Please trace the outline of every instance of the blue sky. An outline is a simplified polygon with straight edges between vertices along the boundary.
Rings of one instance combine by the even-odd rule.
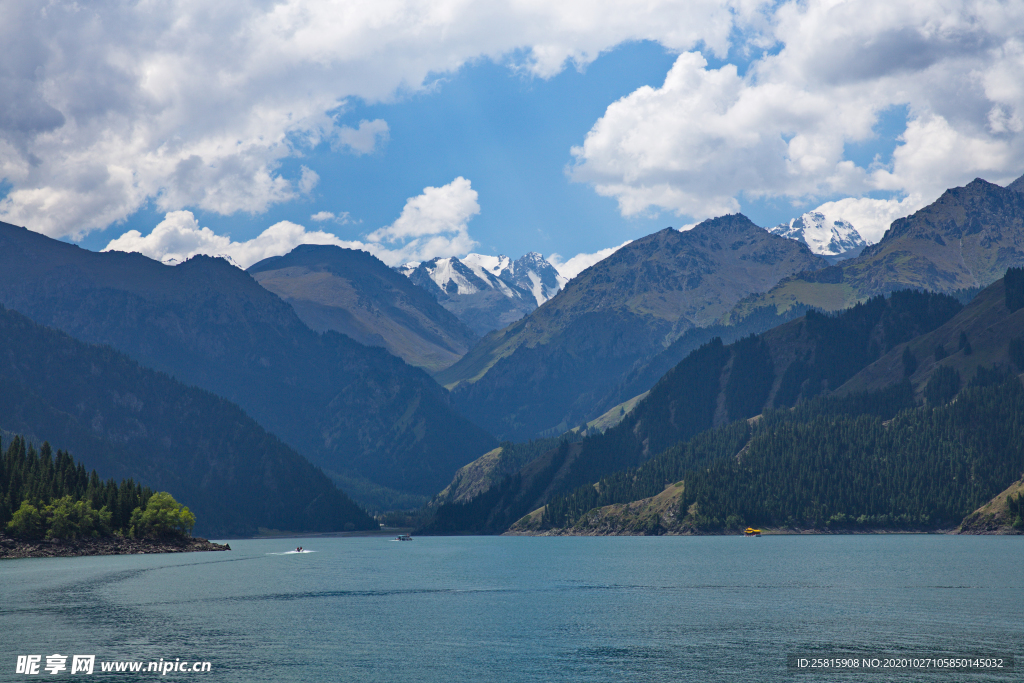
[[[11,0],[0,33],[9,57],[0,70],[0,219],[93,249],[114,248],[179,260],[197,253],[227,254],[242,266],[309,241],[366,249],[390,263],[466,253],[592,255],[667,226],[683,228],[709,217],[740,210],[761,226],[772,226],[812,209],[851,221],[869,242],[878,241],[891,221],[933,201],[943,190],[978,177],[1005,183],[1024,172],[1024,6],[992,0],[931,2],[703,0],[599,1],[388,0],[373,4],[342,0],[245,1],[207,8],[181,0],[154,7],[120,4],[39,6],[30,0]]]
[[[443,186],[459,176],[468,178],[479,195],[480,213],[469,222],[470,234],[479,244],[478,253],[505,254],[515,258],[529,251],[570,255],[606,248],[680,222],[679,218],[663,211],[624,219],[619,213],[614,199],[598,196],[584,183],[571,182],[564,168],[573,161],[570,148],[581,143],[590,127],[610,103],[644,85],[660,85],[676,57],[654,42],[633,42],[618,47],[581,70],[570,68],[547,80],[515,72],[489,60],[481,60],[450,75],[438,77],[429,91],[407,95],[394,103],[368,105],[358,100],[339,117],[340,123],[356,128],[361,120],[387,120],[390,140],[373,153],[362,155],[333,150],[326,141],[281,165],[281,175],[297,178],[303,165],[315,171],[321,180],[311,194],[270,208],[266,213],[224,216],[198,209],[194,213],[201,224],[239,240],[253,238],[269,225],[285,220],[315,227],[309,217],[318,212],[348,213],[354,224],[320,226],[347,240],[359,240],[367,233],[394,222],[408,198],[418,195],[426,186]],[[150,204],[121,223],[88,235],[80,244],[98,250],[130,228],[146,232],[163,219],[163,213]]]

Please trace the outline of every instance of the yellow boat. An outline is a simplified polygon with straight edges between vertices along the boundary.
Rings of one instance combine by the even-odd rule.
[[[748,527],[744,532],[744,536],[757,537],[761,536],[761,530]]]

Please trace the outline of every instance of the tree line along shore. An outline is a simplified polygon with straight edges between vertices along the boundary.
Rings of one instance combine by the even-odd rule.
[[[0,558],[42,557],[226,550],[231,548],[190,536],[197,519],[188,507],[180,504],[168,492],[156,492],[130,479],[102,481],[95,470],[89,472],[68,453],[58,449],[55,453],[47,441],[38,450],[21,436],[15,436],[0,456]]]

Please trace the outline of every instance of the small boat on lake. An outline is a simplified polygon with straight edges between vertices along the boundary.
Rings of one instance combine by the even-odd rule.
[[[744,535],[748,537],[760,537],[762,533],[760,529],[756,529],[749,527],[744,531]]]
[[[414,539],[408,534],[399,534],[396,538],[395,540],[400,541],[411,541]]]

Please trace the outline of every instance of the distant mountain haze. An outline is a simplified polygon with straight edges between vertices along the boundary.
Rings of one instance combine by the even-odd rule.
[[[144,367],[107,346],[87,344],[33,322],[17,312],[0,308],[0,430],[23,434],[38,447],[45,440],[69,452],[89,469],[95,468],[102,478],[130,478],[154,489],[168,491],[197,515],[197,533],[218,536],[256,534],[260,527],[295,531],[324,532],[374,528],[376,524],[308,461],[258,425],[236,405],[209,392],[180,383],[165,374]]]
[[[497,445],[491,436],[456,413],[446,392],[422,371],[379,348],[368,348],[337,332],[316,333],[304,324],[289,305],[260,285],[250,275],[220,259],[198,256],[176,266],[166,266],[138,254],[87,251],[11,225],[0,223],[0,303],[87,342],[108,344],[144,364],[234,401],[263,426],[337,478],[362,487],[349,492],[366,504],[382,504],[367,492],[376,487],[428,497],[444,486],[459,467]]]
[[[345,334],[361,344],[382,347],[410,364],[432,372],[448,367],[460,358],[478,337],[453,314],[446,310],[429,294],[367,252],[326,245],[301,245],[286,255],[266,259],[255,264],[247,270],[260,284],[289,303],[303,322],[316,331],[332,330]]]
[[[436,258],[426,262],[405,264],[397,269],[414,283],[427,291],[443,306],[454,314],[480,336],[505,327],[527,315],[552,297],[565,286],[566,280],[539,253],[531,252],[514,261],[505,256],[490,256],[471,253],[461,258]]]
[[[599,403],[636,363],[656,355],[688,330],[713,323],[749,293],[766,291],[785,276],[829,265],[825,259],[812,253],[805,244],[770,234],[739,214],[705,221],[686,233],[669,228],[628,244],[568,282],[565,288],[528,316],[502,330],[489,334],[455,365],[434,375],[440,382],[452,388],[456,403],[467,416],[503,438],[526,439],[548,431],[553,434],[600,415]]]

